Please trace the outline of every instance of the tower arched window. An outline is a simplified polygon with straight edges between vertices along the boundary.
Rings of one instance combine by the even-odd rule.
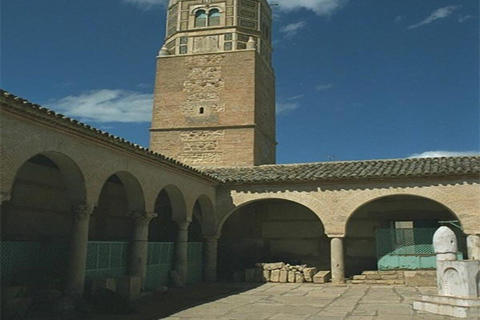
[[[207,25],[207,15],[205,11],[203,10],[198,10],[195,14],[195,27],[206,27]]]
[[[219,26],[220,24],[220,13],[218,9],[213,9],[209,11],[208,18],[208,26]]]

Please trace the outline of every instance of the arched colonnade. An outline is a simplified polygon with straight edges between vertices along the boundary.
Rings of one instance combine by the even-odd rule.
[[[372,252],[362,252],[359,257],[355,244],[361,243],[372,250],[372,235],[376,227],[389,225],[393,222],[401,222],[406,219],[413,223],[444,220],[458,220],[469,237],[478,237],[478,212],[472,212],[475,206],[459,200],[456,194],[443,191],[436,186],[404,188],[398,187],[360,189],[336,198],[330,198],[314,193],[294,191],[280,192],[237,192],[234,187],[215,196],[215,183],[192,187],[192,179],[166,179],[161,170],[144,170],[134,161],[94,161],[86,155],[68,147],[53,151],[44,151],[35,148],[25,149],[6,158],[3,164],[8,170],[2,171],[2,238],[17,241],[46,239],[50,241],[57,239],[69,240],[70,246],[65,278],[66,291],[71,294],[82,294],[87,271],[89,242],[96,241],[128,242],[128,260],[126,268],[129,275],[147,279],[149,242],[174,242],[173,263],[175,269],[185,282],[188,273],[189,237],[203,240],[203,280],[215,281],[217,274],[218,251],[225,225],[231,217],[250,205],[270,201],[299,205],[311,217],[315,217],[322,234],[311,238],[327,244],[328,249],[321,249],[323,253],[329,252],[328,257],[334,283],[343,283],[350,264],[371,266]],[[419,221],[417,214],[420,207],[425,213],[426,217]],[[294,217],[289,221],[296,222]],[[473,240],[468,243],[479,243]]]
[[[146,173],[132,161],[104,163],[93,161],[80,152],[25,150],[5,159],[2,177],[2,244],[7,245],[16,245],[36,243],[64,246],[60,251],[67,253],[65,257],[59,256],[58,264],[64,264],[65,268],[51,271],[51,276],[63,275],[65,292],[72,295],[83,295],[86,276],[95,276],[95,264],[99,272],[116,272],[120,275],[138,276],[142,278],[145,286],[150,244],[167,242],[172,244],[168,249],[171,256],[170,263],[183,282],[187,282],[187,274],[190,234],[198,242],[210,239],[214,234],[214,194],[211,187],[194,186],[186,179],[166,179],[161,173],[161,169]],[[35,271],[48,254],[42,251],[36,261],[30,261],[31,270],[25,270],[26,275],[43,273],[47,268]],[[209,263],[205,260],[204,279],[209,281],[215,278],[208,269]],[[111,253],[118,250],[118,262],[112,255],[105,260],[105,247]],[[18,270],[11,270],[12,276],[18,280]],[[90,252],[93,248],[100,250],[96,256]],[[206,251],[199,242],[199,252]],[[18,254],[13,247],[12,254]]]
[[[430,232],[442,224],[446,224],[458,232],[464,257],[471,256],[469,244],[477,243],[479,237],[478,213],[475,204],[470,206],[459,200],[456,194],[443,191],[439,188],[433,186],[422,188],[393,187],[385,188],[363,188],[345,196],[343,201],[335,201],[318,195],[291,191],[268,190],[252,192],[243,187],[229,191],[228,197],[219,197],[217,201],[219,221],[217,228],[217,238],[221,240],[224,235],[225,227],[242,209],[258,204],[270,202],[282,203],[286,207],[290,203],[298,206],[288,218],[290,223],[295,220],[295,214],[303,215],[306,211],[311,217],[309,224],[314,224],[326,237],[316,236],[317,241],[323,242],[323,247],[320,251],[322,256],[330,265],[333,283],[344,284],[346,275],[351,276],[366,270],[377,270],[376,229],[390,229],[394,232],[400,232],[407,228],[411,232]],[[311,229],[306,225],[303,229],[296,231],[305,244]],[[431,241],[431,235],[415,235],[413,241],[421,241]],[[294,232],[292,228],[284,228],[281,232],[285,233]],[[278,216],[283,216],[287,213],[277,209]],[[272,244],[261,244],[265,247],[271,247]],[[246,221],[236,223],[238,227]],[[273,211],[271,207],[263,212]],[[302,250],[301,245],[294,250]],[[250,225],[250,230],[256,227]],[[328,258],[324,255],[328,251]],[[292,261],[287,258],[285,262]],[[257,228],[265,228],[257,225]]]

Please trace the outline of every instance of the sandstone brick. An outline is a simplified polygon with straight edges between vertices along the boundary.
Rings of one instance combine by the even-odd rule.
[[[273,270],[271,271],[270,280],[272,282],[279,282],[280,280],[280,270]]]
[[[313,277],[313,282],[321,284],[326,283],[331,279],[331,272],[329,271],[318,271]]]
[[[284,270],[281,270],[280,273],[279,278],[279,282],[282,283],[287,283],[288,281],[288,271]]]
[[[313,282],[313,278],[314,276],[317,272],[317,268],[315,267],[310,267],[312,268],[306,267],[308,268],[303,268],[303,272],[305,279],[306,282]]]

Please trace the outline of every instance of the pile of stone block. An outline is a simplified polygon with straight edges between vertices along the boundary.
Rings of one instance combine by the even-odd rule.
[[[256,263],[254,268],[246,269],[242,274],[237,272],[234,276],[234,281],[257,282],[266,282],[289,283],[302,283],[307,282],[324,283],[330,280],[330,271],[323,271],[317,272],[317,267],[309,267],[306,265],[292,265],[281,262],[277,262],[275,263]]]

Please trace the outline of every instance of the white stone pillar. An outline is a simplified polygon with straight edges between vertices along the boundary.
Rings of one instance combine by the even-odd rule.
[[[88,236],[90,216],[93,211],[94,206],[86,204],[78,205],[73,207],[74,220],[73,229],[70,247],[70,255],[68,265],[66,281],[65,292],[68,296],[78,297],[82,296],[84,291],[86,268],[87,249],[88,243]]]
[[[467,238],[468,258],[470,260],[480,260],[480,235],[478,234],[472,234],[474,235],[469,235]]]
[[[142,281],[142,288],[144,287],[145,281],[147,264],[148,238],[148,227],[150,222],[153,218],[157,217],[157,213],[139,212],[134,212],[129,215],[134,219],[135,223],[131,244],[130,257],[130,263],[129,274],[132,276],[137,276],[141,277]]]
[[[331,263],[332,283],[335,285],[341,285],[345,283],[345,270],[344,259],[343,238],[338,237],[334,237],[336,238],[331,238]]]
[[[183,284],[186,284],[187,278],[188,256],[188,229],[190,222],[178,222],[178,230],[177,239],[175,247],[175,270]]]
[[[216,237],[206,237],[204,240],[204,281],[209,282],[216,282],[217,278],[217,262],[218,240]]]

